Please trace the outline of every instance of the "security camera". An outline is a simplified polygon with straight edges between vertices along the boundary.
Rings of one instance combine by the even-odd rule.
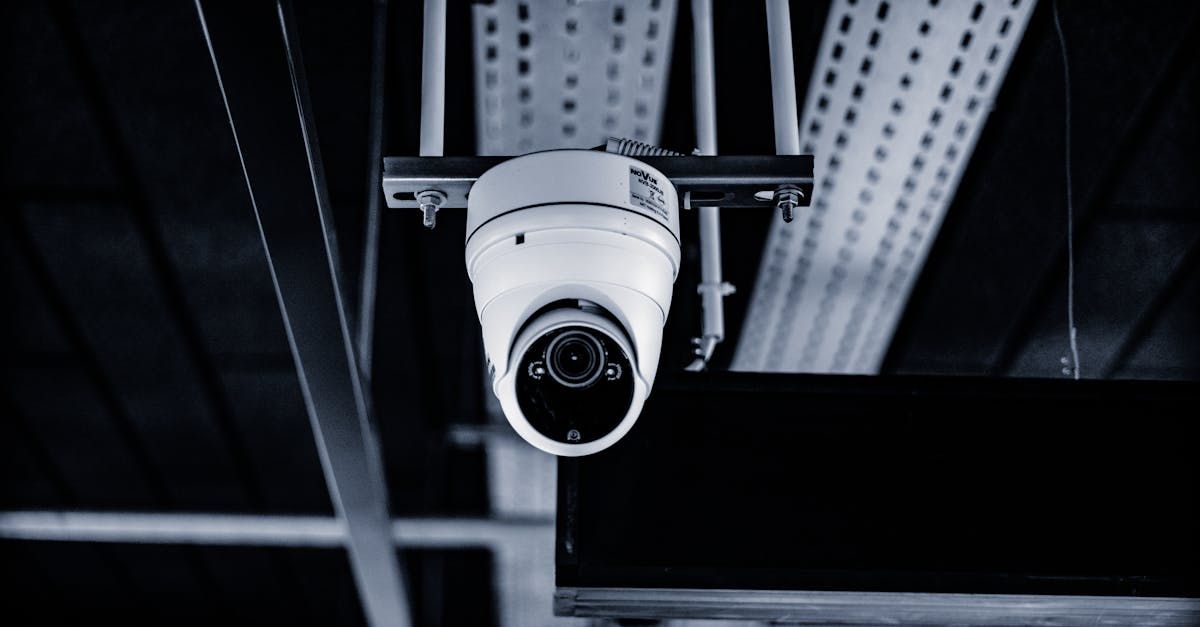
[[[471,188],[467,202],[466,261],[486,352],[492,371],[492,387],[508,420],[519,435],[539,449],[556,455],[579,456],[595,453],[613,445],[632,428],[652,387],[659,362],[663,330],[681,258],[677,191],[661,172],[633,158],[599,151],[555,150],[508,159],[486,171]]]

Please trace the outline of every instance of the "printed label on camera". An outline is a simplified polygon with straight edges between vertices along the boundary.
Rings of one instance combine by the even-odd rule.
[[[650,172],[634,166],[630,166],[629,203],[634,206],[640,207],[649,211],[665,222],[668,221],[667,203],[665,193],[657,175]]]

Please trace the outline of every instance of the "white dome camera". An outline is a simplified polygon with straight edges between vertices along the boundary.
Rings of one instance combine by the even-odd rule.
[[[493,389],[509,422],[526,441],[549,453],[567,456],[589,455],[611,446],[632,428],[651,389],[659,361],[663,330],[680,261],[678,201],[674,187],[661,172],[634,159],[601,151],[558,150],[531,154],[507,160],[484,173],[470,190],[467,219],[466,263],[481,324],[486,353],[493,370]]]

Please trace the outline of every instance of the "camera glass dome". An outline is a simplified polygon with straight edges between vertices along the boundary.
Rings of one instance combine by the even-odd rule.
[[[634,394],[634,372],[629,358],[618,344],[606,334],[593,328],[581,326],[568,326],[552,330],[533,341],[518,363],[516,387],[519,406],[526,419],[538,432],[556,441],[569,444],[582,444],[600,439],[615,429],[628,413]]]

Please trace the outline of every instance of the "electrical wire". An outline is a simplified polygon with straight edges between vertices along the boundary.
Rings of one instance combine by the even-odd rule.
[[[1061,54],[1064,79],[1065,109],[1065,164],[1067,227],[1067,317],[1071,358],[1071,374],[1076,381],[1081,377],[1077,339],[1077,328],[1075,322],[1075,294],[1074,225],[1073,194],[1071,158],[1071,87],[1068,58],[1065,37],[1063,32],[1058,9],[1058,0],[1053,0],[1052,5],[1053,19]]]

